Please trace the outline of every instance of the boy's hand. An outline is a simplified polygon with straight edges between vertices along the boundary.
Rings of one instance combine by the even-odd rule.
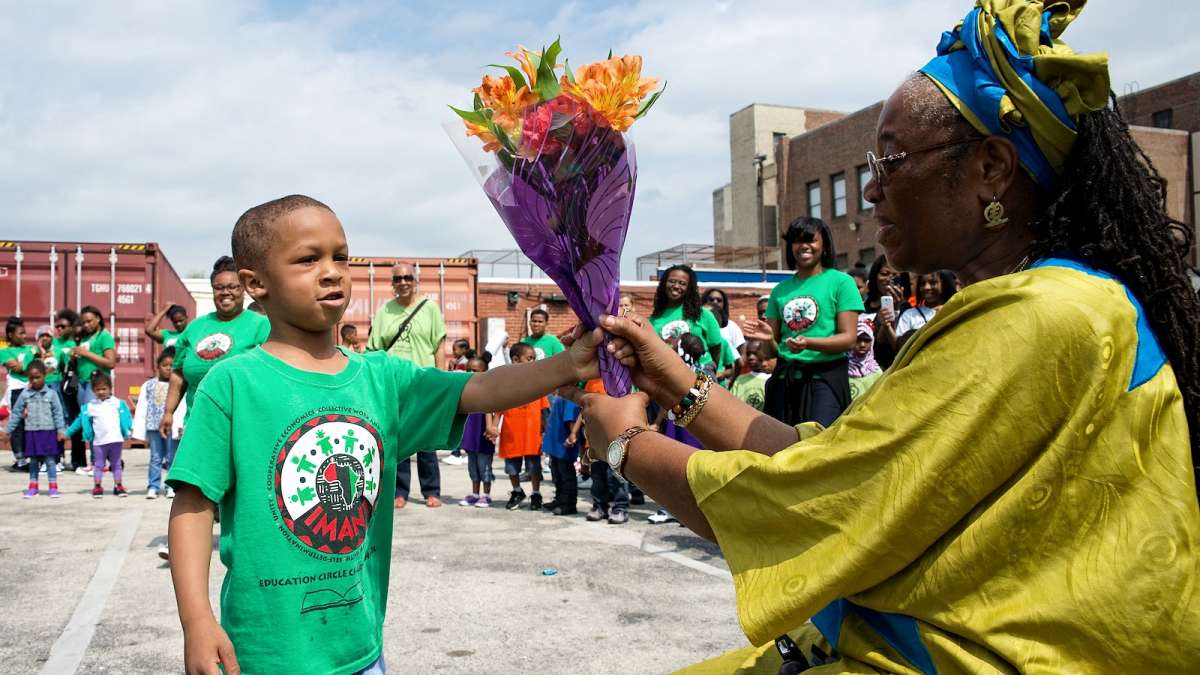
[[[576,380],[591,380],[600,377],[598,355],[597,351],[603,340],[603,333],[599,328],[586,333],[581,326],[577,326],[563,341],[568,345],[567,354],[572,366]]]
[[[167,439],[171,438],[171,429],[173,421],[173,414],[170,412],[164,412],[161,419],[159,427],[159,432]]]
[[[241,671],[237,661],[233,645],[224,630],[213,618],[185,631],[185,643],[184,647],[185,667],[187,675],[220,675],[221,669],[217,666],[223,666],[225,675],[239,675]]]
[[[57,432],[57,438],[59,442],[65,442],[67,441],[67,437],[65,433],[61,430]]]
[[[573,432],[569,434],[564,443],[564,446],[568,448],[575,446],[577,443],[577,435]]]

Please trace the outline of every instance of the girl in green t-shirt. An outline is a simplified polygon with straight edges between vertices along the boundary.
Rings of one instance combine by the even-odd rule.
[[[766,388],[764,412],[788,424],[816,421],[828,428],[848,406],[850,401],[847,353],[855,344],[857,317],[865,308],[853,278],[835,269],[835,255],[831,233],[824,222],[817,218],[803,217],[791,223],[785,236],[787,261],[796,275],[777,285],[772,291],[765,315],[773,339],[778,345],[779,359]]]
[[[6,347],[0,350],[0,364],[6,369],[8,377],[7,387],[10,392],[10,399],[7,403],[10,410],[14,410],[17,400],[27,385],[25,370],[35,358],[36,350],[32,345],[25,344],[27,338],[24,323],[19,317],[13,316],[6,321],[5,332]],[[10,441],[14,457],[14,467],[23,468],[28,464],[24,454],[24,436],[23,429],[18,422]]]

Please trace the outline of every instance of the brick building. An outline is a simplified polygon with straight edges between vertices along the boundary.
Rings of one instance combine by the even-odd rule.
[[[487,344],[495,331],[504,330],[514,341],[528,335],[527,316],[529,311],[539,307],[546,309],[550,315],[549,332],[557,334],[569,329],[577,322],[556,284],[546,279],[512,278],[480,278],[478,285],[479,338],[482,344]],[[723,284],[718,286],[729,295],[731,310],[731,318],[739,322],[755,316],[757,299],[762,295],[769,294],[771,285],[739,284]],[[651,312],[657,283],[644,281],[622,282],[622,292],[632,295],[637,313],[647,317]],[[709,287],[701,285],[701,294]]]
[[[832,229],[839,265],[842,269],[859,262],[869,265],[880,252],[869,203],[862,198],[862,188],[870,177],[865,162],[865,152],[873,148],[875,124],[882,107],[880,102],[775,144],[775,163],[777,167],[777,221],[781,229],[797,217],[810,215],[822,218]],[[1168,214],[1195,229],[1200,205],[1200,178],[1195,169],[1195,159],[1200,153],[1200,72],[1120,98],[1118,103],[1132,127],[1130,133],[1148,155],[1166,182]],[[1197,253],[1193,247],[1192,263],[1196,265]]]

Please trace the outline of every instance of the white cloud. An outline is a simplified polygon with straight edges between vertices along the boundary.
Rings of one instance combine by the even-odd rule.
[[[474,5],[434,11],[382,2],[308,5],[281,15],[265,5],[198,0],[168,3],[0,3],[0,57],[7,66],[0,88],[0,194],[5,204],[5,238],[158,241],[181,272],[204,269],[225,248],[230,224],[249,205],[296,191],[329,201],[346,223],[354,252],[393,255],[454,255],[466,249],[511,247],[511,241],[441,128],[449,103],[465,103],[485,63],[498,61],[517,42],[534,46],[560,32],[574,63],[601,56],[607,47],[644,54],[647,73],[671,81],[668,93],[635,130],[640,166],[639,196],[625,258],[627,272],[638,255],[677,243],[711,241],[711,190],[728,179],[728,114],[753,101],[852,110],[882,98],[896,82],[930,56],[938,35],[966,11],[966,3],[945,0],[863,3],[667,3],[648,0],[623,5],[563,4],[542,21],[531,11],[513,12],[497,21]],[[1187,3],[1092,3],[1065,37],[1080,51],[1108,47],[1113,53],[1113,87],[1136,80],[1143,88],[1197,69],[1200,46],[1189,36],[1200,12]]]

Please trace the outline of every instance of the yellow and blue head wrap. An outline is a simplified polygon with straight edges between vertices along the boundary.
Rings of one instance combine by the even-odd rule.
[[[1086,0],[980,0],[953,31],[945,32],[937,48],[938,55],[921,69],[942,91],[966,119],[982,134],[1004,136],[1016,146],[1023,167],[1044,189],[1052,189],[1063,170],[1077,135],[1076,121],[1083,114],[1106,107],[1110,87],[1106,54],[1076,54],[1058,38],[1086,4]]]

